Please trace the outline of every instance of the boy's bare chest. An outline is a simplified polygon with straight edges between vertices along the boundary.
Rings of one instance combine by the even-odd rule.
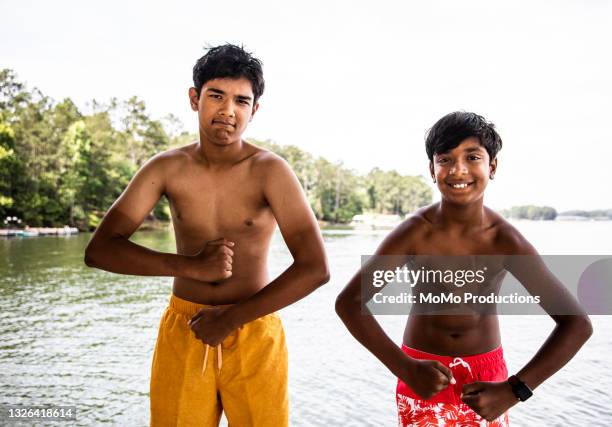
[[[177,237],[182,236],[191,240],[192,235],[196,240],[205,239],[214,239],[220,237],[235,238],[258,234],[269,229],[273,230],[275,222],[271,209],[266,200],[260,183],[241,174],[236,174],[230,177],[219,176],[215,177],[201,174],[169,185],[166,192],[170,205],[174,227],[177,232]]]
[[[498,254],[500,248],[498,248],[493,234],[485,232],[479,233],[472,233],[468,235],[455,235],[439,232],[435,232],[430,234],[420,243],[418,252],[419,254],[451,256],[470,255],[487,255]]]

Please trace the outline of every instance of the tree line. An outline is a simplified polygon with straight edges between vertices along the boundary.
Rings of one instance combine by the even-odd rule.
[[[177,118],[169,115],[161,119],[153,119],[147,111],[144,101],[134,96],[126,100],[111,99],[103,103],[94,100],[89,103],[89,111],[85,115],[68,97],[57,103],[36,88],[29,90],[11,69],[0,70],[0,218],[17,217],[30,226],[74,226],[86,231],[97,227],[105,212],[120,194],[139,167],[156,153],[194,141],[198,136],[186,132]],[[366,212],[389,213],[404,215],[432,202],[432,192],[422,177],[402,175],[396,171],[385,171],[375,168],[363,176],[339,163],[334,163],[291,145],[279,145],[270,141],[250,140],[255,144],[275,152],[287,160],[300,180],[313,211],[319,220],[346,224],[354,215]],[[168,204],[164,197],[151,213],[151,219],[169,220]]]
[[[557,211],[552,207],[544,206],[525,205],[521,206],[514,206],[508,209],[501,210],[502,215],[508,218],[535,220],[554,220],[557,216]]]
[[[394,170],[386,171],[374,167],[369,173],[362,175],[345,167],[341,162],[333,163],[322,157],[317,157],[293,145],[279,145],[269,141],[249,140],[256,145],[269,149],[284,158],[291,165],[301,184],[317,219],[338,223],[347,223],[355,215],[367,212],[398,215],[403,216],[432,202],[432,190],[426,183],[422,176],[411,176],[403,175]]]
[[[587,219],[612,220],[612,209],[601,209],[597,210],[592,210],[588,211],[584,210],[572,210],[563,212],[559,215],[570,216],[583,217]]]

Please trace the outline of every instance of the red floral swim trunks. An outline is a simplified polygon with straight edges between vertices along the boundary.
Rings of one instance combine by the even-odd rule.
[[[450,368],[457,383],[449,386],[428,400],[423,400],[411,390],[409,386],[400,380],[398,380],[396,395],[399,423],[401,427],[415,426],[440,427],[480,427],[484,426],[503,427],[509,426],[507,412],[492,422],[487,421],[474,412],[471,408],[462,402],[461,397],[462,385],[478,381],[503,381],[507,379],[508,374],[502,348],[478,355],[458,357],[442,356],[424,352],[403,345],[402,350],[411,357],[420,360],[436,360]]]

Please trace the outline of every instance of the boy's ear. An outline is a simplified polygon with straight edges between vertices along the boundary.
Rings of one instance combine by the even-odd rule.
[[[430,160],[429,166],[430,174],[434,183],[436,182],[434,169],[432,160],[431,162]]]
[[[253,107],[251,116],[249,120],[249,122],[252,121],[253,117],[258,110],[259,108],[259,102],[255,103]]]
[[[490,170],[489,175],[489,179],[494,179],[494,176],[496,172],[497,166],[497,158],[494,158],[490,163],[489,168]]]
[[[195,88],[191,87],[192,88],[189,88],[188,94],[190,102],[191,109],[194,111],[198,111],[198,105],[199,97]]]

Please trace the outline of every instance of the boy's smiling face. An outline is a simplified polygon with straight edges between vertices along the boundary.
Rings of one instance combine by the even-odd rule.
[[[468,204],[482,198],[489,179],[493,178],[497,165],[497,159],[490,160],[487,150],[480,143],[478,137],[469,137],[464,140],[455,148],[443,153],[434,154],[433,160],[430,164],[430,172],[438,187],[444,200],[459,204]]]

